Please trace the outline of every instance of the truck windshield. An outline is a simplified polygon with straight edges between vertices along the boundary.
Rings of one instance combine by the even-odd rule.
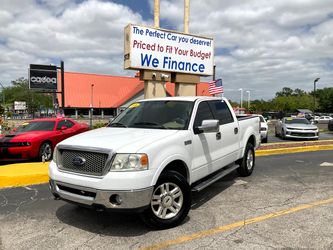
[[[138,102],[132,104],[109,124],[108,127],[131,127],[140,128],[163,129],[171,129],[182,130],[187,129],[190,119],[193,106],[193,102],[187,101],[147,101],[145,102]]]

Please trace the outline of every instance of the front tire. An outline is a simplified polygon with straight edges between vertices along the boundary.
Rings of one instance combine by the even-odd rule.
[[[281,139],[285,140],[286,138],[286,133],[283,129],[281,132]]]
[[[38,158],[40,161],[50,161],[52,158],[52,147],[50,142],[45,142],[40,146]]]
[[[180,224],[186,217],[190,209],[191,203],[191,194],[190,187],[187,182],[184,176],[175,171],[166,171],[168,172],[162,173],[155,186],[152,196],[150,205],[141,215],[144,222],[149,226],[158,229],[165,229],[174,227]]]
[[[245,150],[244,155],[239,165],[240,165],[238,169],[237,170],[240,176],[244,177],[249,176],[252,174],[255,164],[255,153],[253,145],[251,143],[247,143]]]

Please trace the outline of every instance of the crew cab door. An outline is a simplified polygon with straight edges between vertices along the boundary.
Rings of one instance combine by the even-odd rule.
[[[232,115],[230,108],[225,101],[221,100],[212,100],[208,102],[213,114],[215,120],[219,120],[220,128],[220,141],[219,139],[220,152],[219,150],[220,157],[215,169],[216,170],[220,169],[220,168],[225,166],[236,161],[238,157],[239,153],[240,145],[240,136],[239,125],[234,115]]]
[[[193,126],[193,162],[192,160],[193,177],[194,181],[198,180],[236,161],[239,153],[239,132],[238,123],[235,119],[226,103],[221,100],[211,100],[200,102],[198,107]],[[203,120],[208,120],[213,119],[219,120],[220,125],[219,128],[219,132],[213,133],[197,133],[195,128],[201,125]]]
[[[202,178],[209,174],[214,172],[215,167],[212,165],[215,163],[219,156],[220,141],[217,138],[217,133],[200,133],[196,131],[197,127],[202,125],[202,120],[209,120],[214,119],[214,117],[207,101],[203,101],[199,103],[195,117],[193,127],[193,144],[192,171],[193,182]]]

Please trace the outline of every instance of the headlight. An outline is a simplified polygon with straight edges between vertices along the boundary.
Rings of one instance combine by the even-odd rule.
[[[53,156],[53,160],[56,164],[57,163],[57,159],[58,153],[57,147],[54,148]]]
[[[113,160],[110,171],[136,171],[147,170],[148,168],[148,156],[145,154],[116,154],[116,155]]]

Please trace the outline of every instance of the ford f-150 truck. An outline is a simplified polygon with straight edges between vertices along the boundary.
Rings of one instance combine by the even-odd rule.
[[[191,192],[201,190],[236,169],[241,176],[250,176],[255,164],[255,149],[260,145],[260,123],[258,117],[245,117],[238,120],[229,103],[225,98],[207,97],[200,97],[173,97],[143,100],[132,104],[111,122],[107,127],[93,130],[64,140],[57,145],[49,167],[50,187],[55,198],[99,209],[139,211],[143,219],[148,225],[159,228],[171,228],[182,222],[189,212],[191,205]]]

